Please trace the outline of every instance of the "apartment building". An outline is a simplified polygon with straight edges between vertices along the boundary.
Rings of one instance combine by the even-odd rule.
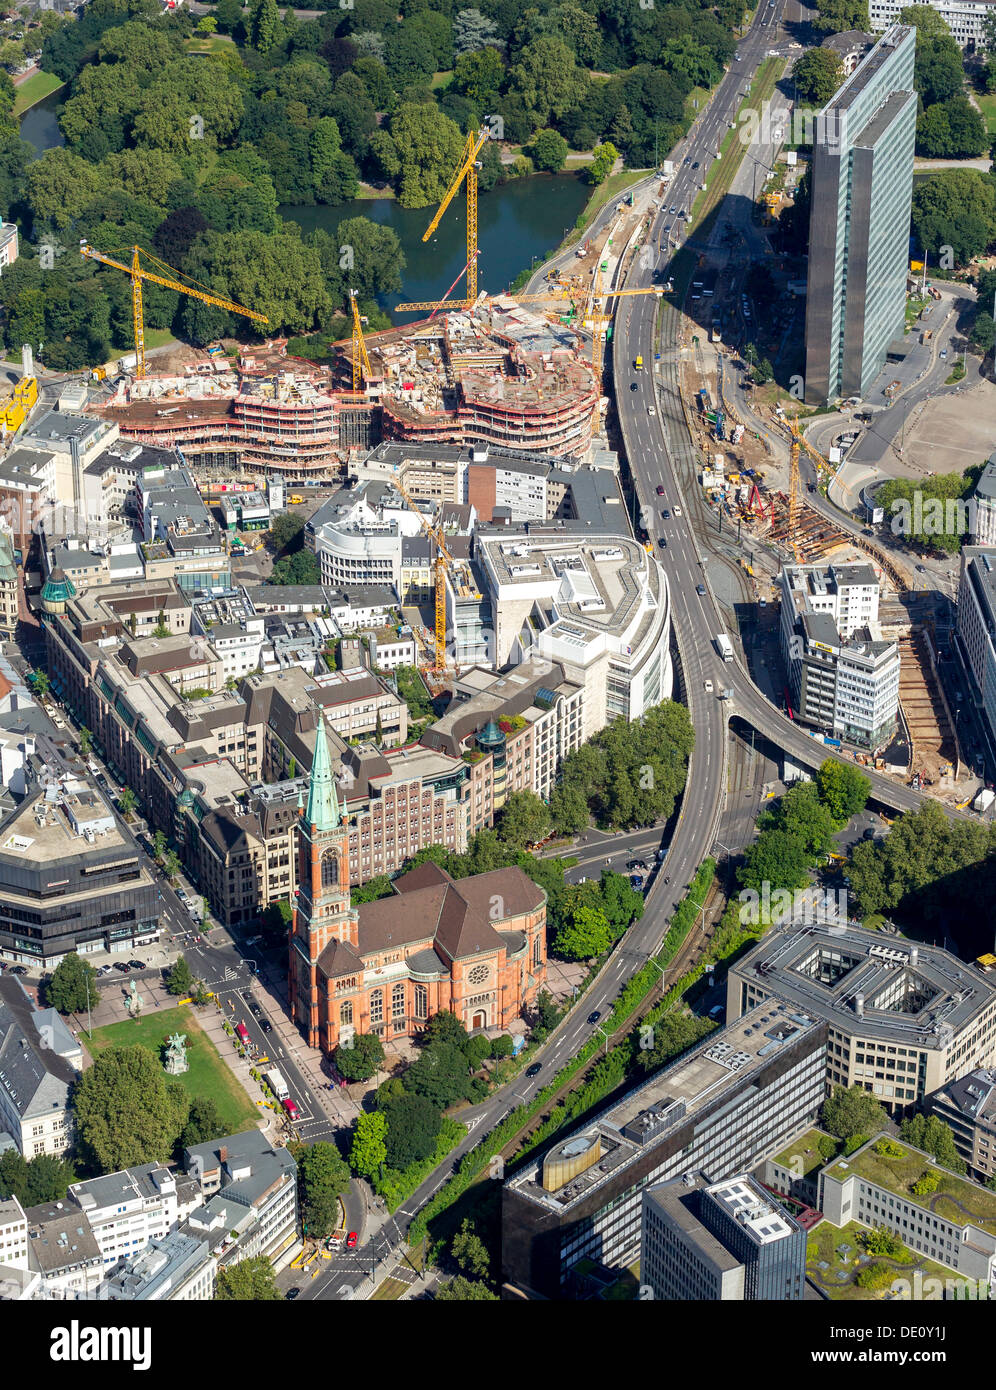
[[[805,400],[821,406],[840,397],[863,396],[886,361],[889,345],[903,336],[917,100],[913,84],[915,28],[894,23],[861,60],[817,117],[811,168],[812,187],[805,337],[806,353]]]
[[[240,1258],[259,1254],[273,1261],[298,1238],[299,1227],[297,1165],[288,1148],[275,1146],[259,1129],[231,1135],[184,1149],[182,1164],[187,1175],[196,1179],[204,1202],[191,1213],[184,1233],[208,1229],[203,1216],[206,1206],[217,1194],[249,1216],[240,1245]]]
[[[17,224],[3,221],[0,224],[0,274],[2,269],[13,264],[18,259],[19,245]]]
[[[25,1216],[28,1226],[28,1250],[29,1268],[40,1276],[39,1290],[42,1298],[70,1300],[95,1298],[104,1274],[103,1258],[86,1216],[74,1204],[56,1201],[25,1208]]]
[[[897,644],[882,639],[878,621],[879,584],[871,565],[841,566],[786,566],[781,573],[781,644],[796,716],[850,743],[876,750],[888,741],[894,731],[898,707],[900,660]]]
[[[296,837],[301,780],[274,784],[259,784],[249,789],[227,762],[198,769],[199,779],[190,781],[178,801],[178,818],[185,859],[201,890],[207,895],[216,917],[228,927],[253,920],[274,903],[292,900],[295,887]]]
[[[991,1065],[996,1058],[996,984],[943,949],[916,943],[886,944],[860,928],[818,925],[800,927],[787,923],[770,929],[761,943],[735,963],[728,973],[726,1015],[730,1022],[767,1004],[780,1004],[823,1020],[827,1025],[826,1087],[861,1085],[896,1117],[910,1112],[925,1097],[977,1067]]]
[[[178,1219],[177,1183],[175,1175],[164,1165],[154,1162],[69,1185],[67,1196],[86,1216],[105,1265],[115,1265],[119,1259],[132,1257],[145,1249],[150,1241],[163,1238],[174,1228]]]
[[[19,619],[18,607],[19,593],[17,571],[14,559],[11,537],[4,531],[0,530],[0,637],[10,640],[14,637]]]
[[[0,976],[0,1136],[9,1135],[25,1160],[44,1154],[62,1157],[71,1150],[74,1139],[69,1097],[82,1068],[83,1049],[55,1010],[38,1008],[16,976]]]
[[[645,1189],[703,1170],[716,1182],[751,1171],[767,1154],[814,1119],[825,1094],[826,1024],[780,1003],[757,1007],[707,1038],[611,1104],[601,1108],[540,1158],[532,1161],[505,1181],[502,1191],[502,1256],[504,1280],[523,1290],[556,1299],[583,1295],[586,1261],[616,1269],[631,1264],[640,1254]]]
[[[106,1274],[96,1295],[98,1299],[110,1301],[209,1301],[214,1298],[217,1270],[217,1261],[206,1240],[175,1231],[165,1236],[154,1238],[140,1254],[130,1257],[122,1257]]]

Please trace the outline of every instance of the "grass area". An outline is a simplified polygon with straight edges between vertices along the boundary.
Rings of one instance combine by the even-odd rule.
[[[15,89],[15,100],[12,113],[14,119],[20,117],[25,111],[65,85],[56,75],[38,71]]]
[[[929,300],[915,295],[911,295],[907,297],[905,309],[905,320],[907,330],[911,329],[913,324],[917,319],[922,310],[929,302]]]
[[[996,135],[996,94],[984,93],[974,93],[975,100],[982,114],[987,126],[987,131],[990,136]]]
[[[785,65],[784,58],[774,57],[765,60],[758,70],[747,97],[743,101],[734,120],[734,128],[727,131],[720,145],[719,154],[711,163],[706,174],[706,190],[699,193],[692,206],[692,222],[688,229],[688,235],[692,234],[706,217],[711,214],[727,194],[747,150],[747,145],[741,140],[742,128],[740,122],[741,113],[762,108],[763,102],[772,96],[777,80]]]
[[[390,185],[385,185],[384,189],[375,189],[371,185],[360,182],[356,196],[357,199],[375,200],[380,199],[392,199],[396,198],[396,194],[394,190]]]
[[[405,1282],[392,1278],[387,1278],[380,1283],[371,1296],[371,1301],[395,1301],[400,1299],[409,1287]]]
[[[996,1235],[996,1195],[938,1166],[917,1151],[902,1145],[903,1155],[894,1157],[876,1153],[872,1143],[845,1160],[839,1161],[829,1171],[834,1178],[841,1179],[857,1174],[887,1191],[901,1195],[911,1202],[955,1222],[971,1222],[992,1235]],[[927,1172],[937,1178],[939,1184],[933,1193],[921,1197],[911,1192],[912,1185]]]
[[[195,35],[185,40],[185,47],[188,53],[195,54],[216,54],[230,47],[234,47],[234,42],[230,36],[217,34],[211,35]]]
[[[962,380],[966,374],[964,361],[959,360],[955,364],[951,372],[946,380],[945,384],[953,384]]]
[[[574,242],[577,238],[577,234],[586,228],[604,205],[647,177],[648,170],[631,170],[625,169],[611,175],[602,183],[594,188],[590,197],[567,238],[561,243],[561,247]]]
[[[434,73],[433,77],[430,83],[430,90],[437,90],[445,86],[451,79],[453,70],[447,70]]]
[[[177,1079],[191,1097],[210,1096],[214,1101],[227,1132],[234,1133],[257,1128],[259,1118],[257,1109],[227,1066],[189,1007],[179,1007],[96,1029],[86,1045],[94,1056],[112,1046],[142,1046],[160,1058],[166,1038],[176,1032],[187,1035],[189,1070]]]
[[[151,349],[165,346],[176,341],[171,329],[153,329],[145,328],[145,348],[147,352]]]
[[[772,1161],[791,1170],[799,1178],[805,1177],[829,1161],[823,1158],[819,1151],[818,1142],[821,1137],[826,1137],[823,1131],[813,1128],[798,1137],[781,1153]]]

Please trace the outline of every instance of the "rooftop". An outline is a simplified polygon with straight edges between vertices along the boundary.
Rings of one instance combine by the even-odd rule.
[[[838,1160],[826,1170],[826,1176],[841,1181],[856,1176],[958,1225],[968,1220],[991,1235],[996,1235],[996,1194],[940,1166],[926,1153],[884,1134],[875,1137],[848,1158]],[[921,1196],[912,1192],[912,1186],[927,1173],[936,1178],[938,1185],[933,1192]],[[903,1151],[899,1156],[876,1153],[876,1146],[883,1137]]]

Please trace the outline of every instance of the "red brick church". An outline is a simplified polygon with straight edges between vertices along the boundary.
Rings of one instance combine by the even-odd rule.
[[[289,946],[289,992],[293,1017],[310,1045],[330,1054],[342,1039],[356,1032],[377,1034],[385,1041],[418,1033],[432,1014],[444,1009],[454,1012],[467,1029],[506,1029],[544,986],[546,975],[546,893],[517,866],[457,881],[430,862],[395,880],[393,896],[353,908],[349,889],[348,828],[340,811],[323,719],[318,730],[306,806],[300,808],[298,889]]]

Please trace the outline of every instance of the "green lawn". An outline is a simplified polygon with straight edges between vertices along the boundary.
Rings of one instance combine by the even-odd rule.
[[[217,34],[212,35],[195,35],[185,40],[185,47],[190,54],[216,54],[235,44],[230,36]]]
[[[21,116],[25,111],[65,85],[60,78],[51,73],[39,72],[34,74],[15,89],[15,99],[12,114],[15,119]]]
[[[606,203],[619,196],[629,188],[645,179],[649,171],[624,169],[615,174],[610,175],[603,183],[593,188],[592,194],[578,218],[577,222],[561,246],[565,246],[577,240],[577,232],[587,227],[599,211]]]
[[[808,1177],[809,1174],[829,1161],[824,1159],[818,1150],[818,1140],[822,1137],[826,1137],[823,1132],[813,1128],[797,1138],[781,1153],[773,1160],[778,1164],[792,1170],[797,1177]],[[798,1171],[793,1170],[793,1161],[797,1161]]]
[[[996,94],[983,94],[975,93],[975,99],[981,111],[987,127],[987,131],[990,136],[996,135]]]
[[[392,1301],[399,1300],[410,1287],[404,1282],[393,1278],[387,1278],[381,1282],[371,1296],[371,1301]]]
[[[840,1229],[824,1220],[812,1233],[807,1242],[807,1276],[835,1301],[866,1301],[883,1299],[888,1290],[863,1289],[852,1282],[852,1277],[859,1270],[880,1263],[876,1258],[859,1266],[856,1261],[863,1253],[858,1240],[867,1228],[853,1221]],[[954,1270],[937,1264],[914,1252],[909,1252],[909,1261],[885,1262],[894,1272],[895,1278],[912,1281],[914,1272],[919,1270],[924,1278],[936,1277],[942,1280],[955,1278]],[[848,1254],[843,1258],[836,1253],[840,1245],[851,1246]],[[831,1266],[826,1271],[817,1268],[821,1260]]]
[[[191,1097],[209,1095],[214,1101],[227,1132],[235,1133],[256,1128],[260,1119],[258,1111],[197,1021],[194,1012],[188,1007],[179,1007],[96,1029],[86,1044],[94,1056],[110,1046],[142,1046],[161,1059],[165,1038],[177,1032],[187,1035],[189,1071],[177,1078]]]
[[[145,347],[147,351],[153,348],[158,348],[175,341],[174,336],[171,329],[151,329],[147,328],[145,331]]]

